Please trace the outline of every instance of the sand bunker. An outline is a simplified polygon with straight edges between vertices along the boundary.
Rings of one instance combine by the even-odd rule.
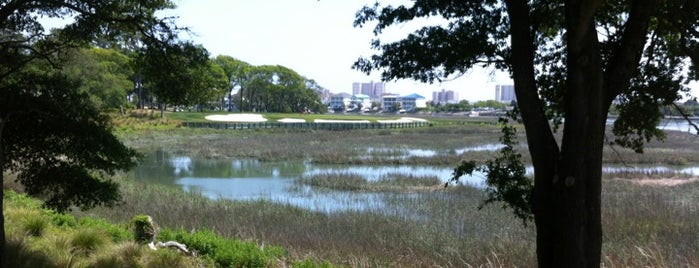
[[[225,115],[209,115],[204,118],[211,121],[226,122],[264,122],[269,121],[260,114],[227,114]],[[377,120],[377,122],[382,123],[402,123],[419,122],[423,122],[428,121],[421,118],[403,117],[399,119],[389,120]],[[325,119],[315,119],[314,122],[317,123],[370,123],[370,120],[347,120]],[[295,118],[284,118],[278,120],[278,122],[287,123],[303,123],[307,121],[305,119]]]
[[[211,121],[228,122],[265,122],[268,120],[261,115],[257,114],[229,114],[225,115],[209,115],[204,118]]]
[[[402,118],[393,120],[377,120],[377,122],[382,123],[402,123],[421,122],[426,122],[427,120],[421,118],[403,117]]]
[[[305,123],[306,121],[305,119],[291,118],[285,118],[277,120],[278,122],[287,123]]]
[[[319,119],[315,119],[314,122],[317,123],[370,123],[370,121],[368,120],[335,120]]]

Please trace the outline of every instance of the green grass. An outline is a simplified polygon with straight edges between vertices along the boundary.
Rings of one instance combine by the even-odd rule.
[[[166,241],[172,240],[184,243],[193,251],[197,253],[196,258],[170,249],[151,250],[145,245],[135,243],[127,224],[117,224],[101,219],[84,216],[77,219],[73,215],[62,214],[40,208],[38,201],[8,189],[5,193],[5,210],[9,267],[21,268],[50,267],[268,267],[285,267],[289,264],[301,261],[287,258],[287,251],[280,247],[260,245],[252,241],[244,241],[234,238],[226,238],[206,229],[200,228],[193,232],[163,228],[156,240]],[[305,267],[330,267],[325,261]]]

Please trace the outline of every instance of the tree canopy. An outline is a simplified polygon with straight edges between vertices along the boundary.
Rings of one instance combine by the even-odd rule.
[[[155,15],[157,11],[175,6],[168,0],[146,1],[125,0],[121,1],[97,0],[93,1],[35,1],[13,0],[0,2],[0,111],[0,161],[3,182],[5,172],[13,172],[29,194],[43,198],[47,207],[63,210],[76,206],[86,208],[98,205],[111,205],[121,201],[117,186],[109,176],[119,170],[127,169],[135,164],[136,152],[126,147],[112,134],[109,118],[100,113],[99,105],[87,93],[97,89],[82,76],[96,76],[96,80],[114,84],[117,89],[124,85],[123,73],[116,71],[124,60],[120,55],[102,55],[97,51],[83,50],[92,46],[120,48],[140,53],[155,53],[154,48],[159,52],[180,44],[177,37],[180,30],[170,18],[160,18]],[[114,77],[72,68],[81,61],[93,56],[117,63],[113,66],[99,66],[113,72]],[[60,28],[49,31],[39,22],[42,17],[65,19],[67,24]],[[0,231],[0,260],[6,261],[4,227]],[[83,59],[73,58],[74,62],[67,62],[67,53],[85,53]],[[0,225],[4,226],[4,215],[0,216]],[[109,96],[111,89],[101,88]]]
[[[655,138],[662,139],[664,135],[656,126],[661,116],[660,107],[671,104],[688,95],[687,82],[698,79],[699,47],[699,3],[694,0],[570,1],[478,1],[414,0],[411,5],[383,6],[378,4],[363,7],[356,15],[355,26],[373,25],[377,37],[371,44],[376,54],[358,59],[353,68],[365,72],[380,71],[384,80],[405,79],[432,82],[463,73],[475,66],[487,66],[509,72],[514,80],[518,117],[524,125],[534,171],[533,186],[517,167],[519,157],[507,145],[503,150],[503,156],[487,164],[490,199],[507,201],[519,216],[532,215],[537,228],[537,256],[540,267],[599,267],[602,237],[600,208],[602,151],[606,141],[641,152],[645,142]],[[426,25],[395,42],[381,42],[381,32],[389,27],[428,17],[441,18],[433,25]],[[607,114],[612,103],[616,103],[620,115],[612,127],[613,137],[607,139],[606,125]],[[512,129],[505,127],[504,142],[512,144]],[[471,162],[459,167],[461,172],[479,168]],[[552,134],[560,129],[564,134],[559,142]]]
[[[147,47],[145,53],[140,54],[137,60],[137,67],[143,79],[144,86],[156,96],[162,112],[165,108],[164,104],[185,105],[201,104],[217,96],[223,96],[228,86],[227,77],[223,69],[211,61],[205,47],[187,42],[162,47]]]
[[[131,79],[133,75],[133,60],[128,56],[114,49],[95,48],[82,48],[66,51],[64,56],[66,62],[62,68],[63,73],[72,80],[80,81],[80,90],[90,95],[92,100],[100,109],[119,108],[127,104],[127,96],[133,89],[133,83]]]

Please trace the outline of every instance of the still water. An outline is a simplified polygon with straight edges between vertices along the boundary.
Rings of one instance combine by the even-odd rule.
[[[182,188],[190,192],[196,192],[213,199],[246,200],[266,200],[293,205],[316,211],[331,212],[348,210],[375,211],[383,211],[388,205],[385,200],[393,200],[397,197],[403,198],[418,195],[414,193],[390,193],[352,192],[321,189],[295,183],[297,178],[319,174],[357,174],[370,181],[379,179],[386,174],[403,174],[417,176],[434,176],[446,182],[452,174],[452,167],[412,166],[374,166],[352,165],[319,165],[304,161],[278,162],[262,162],[252,159],[214,160],[197,158],[185,155],[173,155],[163,151],[158,151],[143,158],[143,162],[132,171],[136,180]],[[659,173],[682,173],[699,177],[699,167],[666,167],[662,166],[630,167],[608,166],[604,168],[604,173],[626,172]],[[500,145],[488,144],[481,146],[457,149],[444,152],[430,150],[394,149],[393,155],[403,158],[413,156],[432,156],[448,153],[476,151],[492,151],[500,149]],[[461,183],[484,188],[484,174],[479,173],[461,179]],[[384,151],[389,149],[381,148],[374,148],[367,151]],[[529,167],[526,172],[531,173],[533,168]]]
[[[385,205],[383,200],[400,195],[407,196],[414,195],[410,193],[385,193],[351,192],[322,189],[294,183],[297,178],[319,174],[356,174],[370,181],[378,180],[383,176],[390,174],[404,174],[418,177],[434,176],[445,182],[451,177],[452,167],[413,166],[323,165],[314,164],[304,161],[272,162],[263,162],[253,159],[218,160],[202,159],[184,155],[173,155],[163,151],[158,151],[145,157],[140,165],[132,171],[136,180],[178,187],[190,192],[197,192],[213,199],[248,200],[257,200],[261,199],[290,204],[317,211],[330,212],[346,210],[381,210]],[[430,156],[445,153],[491,150],[500,149],[500,145],[486,145],[442,152],[427,150],[399,149],[395,157]],[[462,177],[460,183],[483,187],[484,174],[477,173],[469,177]],[[385,150],[387,149],[375,148],[369,150]]]

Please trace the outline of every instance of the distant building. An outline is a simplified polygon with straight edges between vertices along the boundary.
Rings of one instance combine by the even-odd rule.
[[[381,101],[381,106],[383,111],[387,111],[389,112],[393,111],[394,106],[397,102],[400,106],[400,98],[398,95],[394,94],[386,94],[382,96]]]
[[[401,108],[407,111],[414,111],[417,109],[426,108],[427,106],[426,98],[418,94],[409,94],[411,95],[404,96],[400,98],[402,103]]]
[[[350,104],[352,100],[352,95],[345,93],[337,93],[339,94],[332,95],[330,98],[329,109],[334,110],[343,110],[347,108]]]
[[[385,92],[385,83],[379,82],[374,82],[372,81],[368,83],[362,83],[356,82],[352,84],[353,92],[352,90],[353,95],[361,94],[369,96],[372,100],[378,100]]]
[[[356,94],[351,97],[351,99],[350,103],[346,110],[349,111],[368,111],[371,107],[371,97],[365,94]]]
[[[454,103],[458,102],[458,94],[452,90],[448,90],[442,89],[441,91],[437,91],[433,92],[433,102],[443,104],[450,103]]]
[[[495,90],[495,100],[500,102],[509,104],[513,101],[516,101],[516,98],[514,89],[514,85],[496,85]]]

